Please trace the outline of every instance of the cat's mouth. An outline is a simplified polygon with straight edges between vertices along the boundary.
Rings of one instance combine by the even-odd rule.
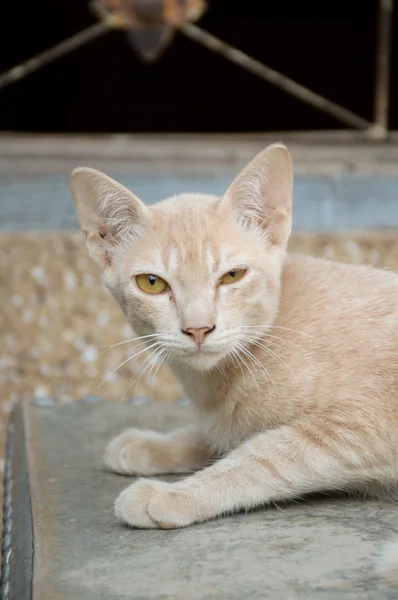
[[[177,361],[187,365],[195,369],[204,370],[211,369],[221,361],[228,355],[228,348],[213,348],[205,346],[198,347],[186,348],[178,353],[179,355]]]
[[[224,358],[229,354],[230,348],[228,344],[221,343],[211,344],[206,343],[198,345],[194,344],[181,344],[177,342],[169,341],[172,343],[166,343],[164,346],[165,351],[170,352],[169,357],[170,362],[200,366],[200,368],[210,368]]]
[[[188,353],[192,356],[205,356],[209,355],[213,356],[223,354],[224,352],[225,351],[220,348],[213,348],[206,346],[201,346],[203,345],[199,346],[193,347],[188,350],[184,350],[183,353],[184,354]]]

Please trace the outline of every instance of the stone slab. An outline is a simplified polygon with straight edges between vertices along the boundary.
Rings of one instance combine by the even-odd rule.
[[[264,509],[248,514],[240,514],[181,530],[163,531],[142,531],[129,529],[117,523],[113,517],[112,506],[115,496],[132,480],[102,471],[100,458],[107,440],[128,426],[150,427],[165,430],[190,419],[190,406],[137,406],[99,402],[74,403],[69,405],[49,405],[42,399],[38,405],[28,404],[23,413],[25,434],[14,441],[25,448],[28,460],[32,508],[34,549],[33,600],[121,600],[125,598],[160,600],[217,600],[221,599],[324,600],[343,598],[347,600],[393,600],[398,596],[375,576],[372,566],[374,555],[397,524],[397,512],[394,503],[325,497]]]

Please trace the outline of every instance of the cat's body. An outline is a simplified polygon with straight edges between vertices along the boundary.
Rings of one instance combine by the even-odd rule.
[[[237,177],[223,198],[183,195],[148,208],[119,184],[92,169],[76,169],[71,180],[72,191],[91,255],[103,270],[104,281],[122,307],[142,346],[168,361],[194,403],[197,415],[191,427],[166,434],[129,430],[111,442],[104,457],[107,467],[118,472],[148,476],[173,472],[197,471],[176,483],[142,479],[132,484],[116,499],[116,516],[133,526],[170,528],[185,526],[227,513],[319,491],[349,490],[380,494],[395,492],[398,480],[398,274],[286,254],[291,222],[292,171],[289,155],[284,146],[274,145],[263,152]],[[391,553],[390,576],[396,565]]]
[[[391,469],[391,485],[398,479],[398,275],[389,272],[294,255],[287,257],[283,268],[279,309],[273,324],[252,349],[253,358],[245,357],[249,367],[242,369],[236,364],[224,372],[198,373],[176,366],[175,371],[198,410],[198,423],[212,448],[222,455],[256,433],[289,424],[302,423],[309,418],[316,423],[319,440],[340,436],[341,451],[346,451],[343,439],[357,437],[365,459],[379,451],[382,460],[388,461]],[[367,437],[369,448],[364,447],[364,428],[368,428]],[[332,324],[325,320],[325,311],[334,318]],[[395,429],[390,426],[393,421],[397,424]],[[330,430],[333,420],[337,425]]]

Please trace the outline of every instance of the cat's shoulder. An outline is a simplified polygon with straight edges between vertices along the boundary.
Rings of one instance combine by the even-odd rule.
[[[297,286],[309,289],[337,289],[344,290],[347,294],[351,290],[356,293],[362,289],[363,291],[377,293],[377,290],[383,290],[390,287],[398,289],[398,274],[394,272],[368,265],[349,264],[326,259],[296,254],[287,254],[282,273],[282,285],[292,288]]]

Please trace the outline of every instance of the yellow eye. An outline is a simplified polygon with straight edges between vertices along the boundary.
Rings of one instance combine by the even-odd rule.
[[[229,284],[234,283],[242,278],[246,272],[246,269],[233,269],[222,276],[220,280],[220,284]]]
[[[136,281],[139,288],[143,291],[149,294],[159,294],[163,292],[168,288],[168,284],[161,278],[151,274],[141,274],[136,277]]]

